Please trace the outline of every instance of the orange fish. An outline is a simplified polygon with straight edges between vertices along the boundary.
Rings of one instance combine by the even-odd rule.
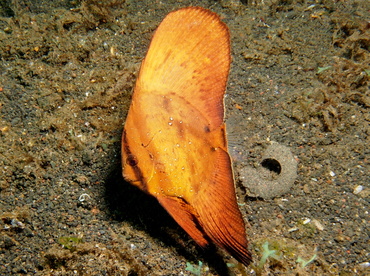
[[[246,265],[250,262],[251,256],[247,248],[248,244],[245,232],[245,225],[237,204],[231,162],[227,149],[226,131],[224,121],[224,104],[223,100],[230,66],[230,45],[228,28],[214,12],[198,7],[189,7],[172,12],[166,16],[157,29],[153,37],[147,54],[142,63],[124,128],[122,140],[122,153],[123,175],[125,179],[156,198],[159,202],[176,221],[200,246],[205,247],[211,241],[228,252],[239,261]]]

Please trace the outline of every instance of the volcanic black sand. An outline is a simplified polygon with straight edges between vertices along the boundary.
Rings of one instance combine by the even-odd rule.
[[[370,121],[370,6],[367,0],[331,0],[179,1],[85,1],[1,0],[0,17],[0,275],[228,275],[358,275],[369,273]],[[125,182],[121,177],[120,138],[137,73],[154,31],[166,14],[181,7],[201,5],[218,13],[230,29],[233,60],[225,100],[230,153],[234,161],[236,185],[240,207],[246,222],[253,262],[248,268],[243,268],[225,253],[214,248],[203,250],[180,228],[155,200]],[[271,198],[253,194],[243,185],[250,180],[244,172],[246,167],[256,171],[267,170],[269,179],[290,181],[292,185],[288,191]],[[264,152],[271,145],[285,146],[292,154],[297,165],[297,176],[284,177],[285,171],[279,170],[280,160],[263,161]],[[274,250],[267,259],[261,256]]]

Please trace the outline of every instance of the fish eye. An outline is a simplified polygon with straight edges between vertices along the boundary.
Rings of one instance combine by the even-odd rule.
[[[131,154],[126,158],[126,164],[127,164],[133,167],[136,166],[137,166],[138,162],[137,157]]]

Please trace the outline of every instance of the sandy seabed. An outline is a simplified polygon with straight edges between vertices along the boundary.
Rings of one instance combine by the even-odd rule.
[[[0,3],[0,275],[195,275],[338,275],[365,275],[369,273],[369,211],[370,181],[369,158],[370,112],[370,8],[367,1],[302,0],[210,1],[67,1],[27,1],[5,0]],[[230,152],[234,162],[237,193],[245,223],[254,263],[244,269],[225,253],[214,248],[203,250],[180,228],[155,200],[125,182],[121,177],[120,138],[137,73],[155,28],[169,11],[188,6],[202,6],[219,14],[231,31],[232,63],[225,102]],[[288,147],[298,162],[297,178],[289,191],[272,199],[257,197],[242,185],[244,167],[258,170],[267,146],[277,143]],[[275,250],[275,254],[262,263],[263,247],[267,243],[269,250]]]

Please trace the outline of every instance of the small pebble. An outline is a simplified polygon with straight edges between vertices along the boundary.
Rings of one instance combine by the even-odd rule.
[[[363,186],[362,185],[358,185],[354,188],[353,192],[354,194],[358,194],[363,190]]]
[[[323,231],[324,229],[324,227],[318,220],[314,219],[313,218],[312,222],[316,227],[318,230]]]
[[[370,262],[362,262],[364,263],[360,263],[359,266],[363,269],[369,268],[370,266]]]

